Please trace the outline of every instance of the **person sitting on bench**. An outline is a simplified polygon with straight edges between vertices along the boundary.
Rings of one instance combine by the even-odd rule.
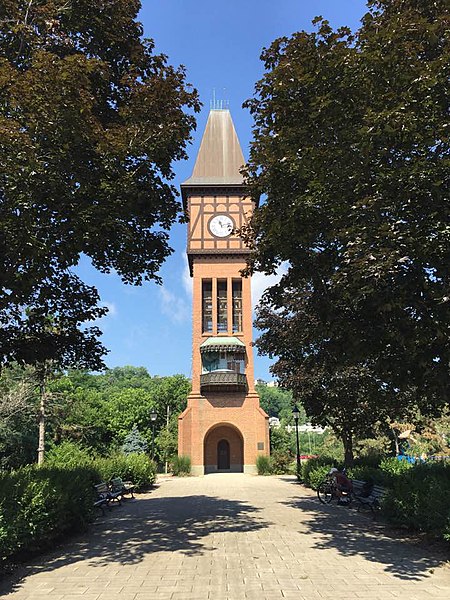
[[[338,499],[338,504],[346,504],[347,502],[344,498],[353,491],[353,486],[352,482],[346,475],[344,471],[340,471],[336,468],[330,469],[330,474],[334,477],[336,484],[336,488]]]

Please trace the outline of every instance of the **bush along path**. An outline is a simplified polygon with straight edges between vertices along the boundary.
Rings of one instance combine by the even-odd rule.
[[[94,520],[96,513],[93,504],[96,496],[93,486],[101,481],[108,481],[114,476],[132,480],[138,489],[150,485],[156,480],[154,463],[144,454],[131,454],[107,458],[92,459],[81,466],[53,465],[42,467],[28,466],[13,472],[0,472],[0,573],[9,559],[19,559],[24,556],[50,547],[55,541],[60,540],[73,533],[82,531]]]
[[[450,543],[450,462],[430,462],[413,464],[393,458],[389,458],[381,461],[379,467],[368,466],[362,463],[348,469],[348,476],[353,479],[366,480],[371,479],[375,484],[379,484],[385,487],[387,491],[381,502],[381,514],[387,521],[395,526],[403,527],[413,531],[423,532]],[[302,480],[304,484],[315,489],[333,466],[342,467],[332,457],[321,457],[307,461],[302,466]]]

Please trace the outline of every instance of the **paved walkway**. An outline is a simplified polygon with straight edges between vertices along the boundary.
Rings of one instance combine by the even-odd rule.
[[[289,477],[260,477],[237,474],[229,475],[219,474],[199,478],[163,479],[151,493],[139,495],[137,500],[125,502],[96,522],[90,534],[79,538],[38,559],[26,568],[17,583],[9,582],[0,590],[2,597],[13,600],[222,600],[294,598],[298,600],[325,599],[386,599],[403,598],[407,600],[450,599],[450,570],[433,551],[398,540],[369,518],[344,507],[320,505],[312,492],[297,484]]]

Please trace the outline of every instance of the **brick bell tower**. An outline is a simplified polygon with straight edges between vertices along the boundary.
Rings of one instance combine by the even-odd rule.
[[[179,417],[178,454],[191,456],[192,474],[199,475],[216,472],[256,472],[257,455],[269,455],[268,416],[260,407],[254,384],[252,337],[251,278],[243,278],[239,272],[245,267],[248,250],[234,231],[246,223],[253,209],[253,202],[247,196],[240,169],[245,163],[229,110],[211,110],[192,175],[181,187],[184,206],[189,216],[187,251],[193,285],[193,336],[192,389],[186,410]]]

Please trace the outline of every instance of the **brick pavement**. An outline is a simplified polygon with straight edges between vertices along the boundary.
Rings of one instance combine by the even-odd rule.
[[[23,569],[19,580],[4,582],[0,594],[9,600],[215,600],[238,600],[292,598],[297,600],[334,599],[360,600],[405,598],[415,600],[450,598],[450,570],[432,550],[400,540],[370,518],[343,507],[320,505],[313,494],[287,477],[261,477],[239,474],[216,474],[198,478],[162,479],[156,489],[124,503],[96,521],[90,533],[79,537],[39,558]]]

